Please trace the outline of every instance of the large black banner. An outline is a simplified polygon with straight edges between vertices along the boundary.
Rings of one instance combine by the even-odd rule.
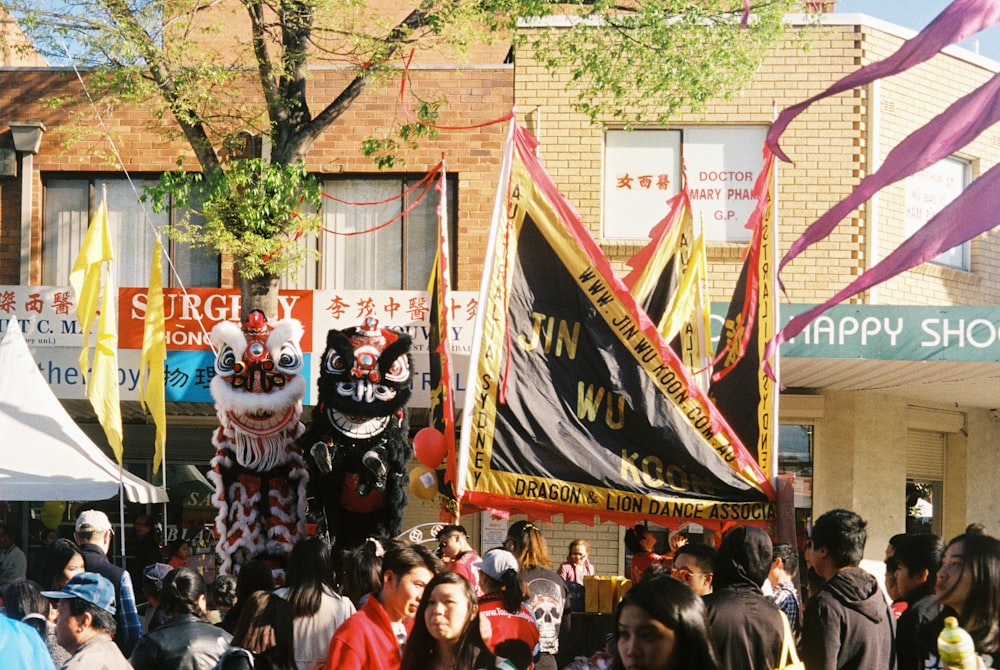
[[[531,152],[533,138],[517,127],[504,217],[495,226],[492,258],[487,258],[487,289],[480,307],[480,322],[463,427],[460,481],[464,502],[515,512],[561,512],[569,518],[602,518],[630,522],[636,519],[679,518],[712,522],[764,520],[771,517],[772,488],[749,454],[612,270],[570,204],[561,196]]]

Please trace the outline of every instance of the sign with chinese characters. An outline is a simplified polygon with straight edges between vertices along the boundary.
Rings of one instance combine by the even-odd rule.
[[[305,356],[304,373],[308,384],[304,404],[315,404],[315,360],[324,349],[328,330],[361,325],[368,316],[377,318],[381,325],[403,330],[413,338],[412,352],[414,367],[412,407],[422,408],[430,405],[430,378],[428,352],[430,295],[425,291],[279,291],[279,318],[296,318],[303,324],[304,335],[300,344]],[[78,363],[83,337],[71,288],[0,286],[0,337],[16,316],[39,369],[58,397],[68,399],[86,398],[84,381]],[[209,335],[216,322],[240,319],[240,295],[237,289],[164,289],[167,354],[165,367],[166,397],[167,402],[213,402],[208,387],[216,371]],[[119,325],[119,383],[121,400],[137,400],[140,357],[146,304],[147,288],[121,288],[118,297]],[[478,295],[467,291],[450,294],[452,361],[452,388],[456,394],[456,406],[462,406]]]
[[[76,347],[78,352],[83,343],[82,330],[76,316],[76,303],[70,287],[0,286],[0,337],[6,330],[8,320],[17,317],[26,342],[33,352],[39,347]]]
[[[393,328],[408,333],[413,339],[411,353],[413,364],[412,398],[410,404],[414,407],[429,407],[431,384],[428,354],[430,295],[427,291],[371,291],[353,290],[347,291],[326,290],[313,292],[314,311],[312,351],[318,356],[325,350],[327,332],[331,329],[340,329],[362,325],[367,317],[376,317],[380,326]],[[478,294],[470,291],[452,291],[449,295],[452,390],[455,394],[455,405],[460,408],[464,402],[464,393],[467,383],[466,379],[473,338],[472,334],[478,302]],[[310,387],[307,397],[314,405],[316,389]]]
[[[747,241],[751,234],[744,227],[755,204],[751,189],[763,164],[762,150],[767,128],[762,126],[692,126],[677,130],[608,130],[605,135],[605,157],[603,191],[603,237],[617,239],[647,239],[650,229],[668,213],[666,200],[678,192],[682,184],[682,174],[686,173],[695,225],[701,227],[709,241]]]
[[[603,204],[603,237],[617,239],[648,239],[650,230],[668,213],[667,200],[679,192],[680,180],[681,132],[674,130],[608,130],[605,135],[604,193]]]

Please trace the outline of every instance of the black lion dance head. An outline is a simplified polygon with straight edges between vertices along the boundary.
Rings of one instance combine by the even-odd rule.
[[[367,537],[391,537],[400,533],[406,498],[406,466],[413,453],[407,438],[408,426],[404,409],[411,395],[410,384],[412,374],[410,356],[411,338],[405,334],[379,327],[376,319],[368,318],[363,326],[329,331],[319,370],[318,403],[313,413],[311,425],[299,442],[309,456],[313,471],[312,494],[322,502],[328,530],[338,549],[359,546]]]

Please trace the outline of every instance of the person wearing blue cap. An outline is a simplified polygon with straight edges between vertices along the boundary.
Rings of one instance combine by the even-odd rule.
[[[111,637],[116,628],[115,611],[115,589],[111,582],[97,573],[85,572],[73,576],[62,590],[41,592],[45,597],[59,600],[56,636],[59,644],[73,655],[63,666],[61,670],[88,670],[98,668],[105,670],[127,670],[131,667]]]

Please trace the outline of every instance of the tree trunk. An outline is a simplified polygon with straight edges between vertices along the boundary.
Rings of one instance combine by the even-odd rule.
[[[269,322],[273,323],[278,317],[278,295],[279,277],[272,275],[265,276],[249,280],[240,276],[241,306],[241,321],[245,321],[249,313],[254,310],[259,310],[263,312]]]

